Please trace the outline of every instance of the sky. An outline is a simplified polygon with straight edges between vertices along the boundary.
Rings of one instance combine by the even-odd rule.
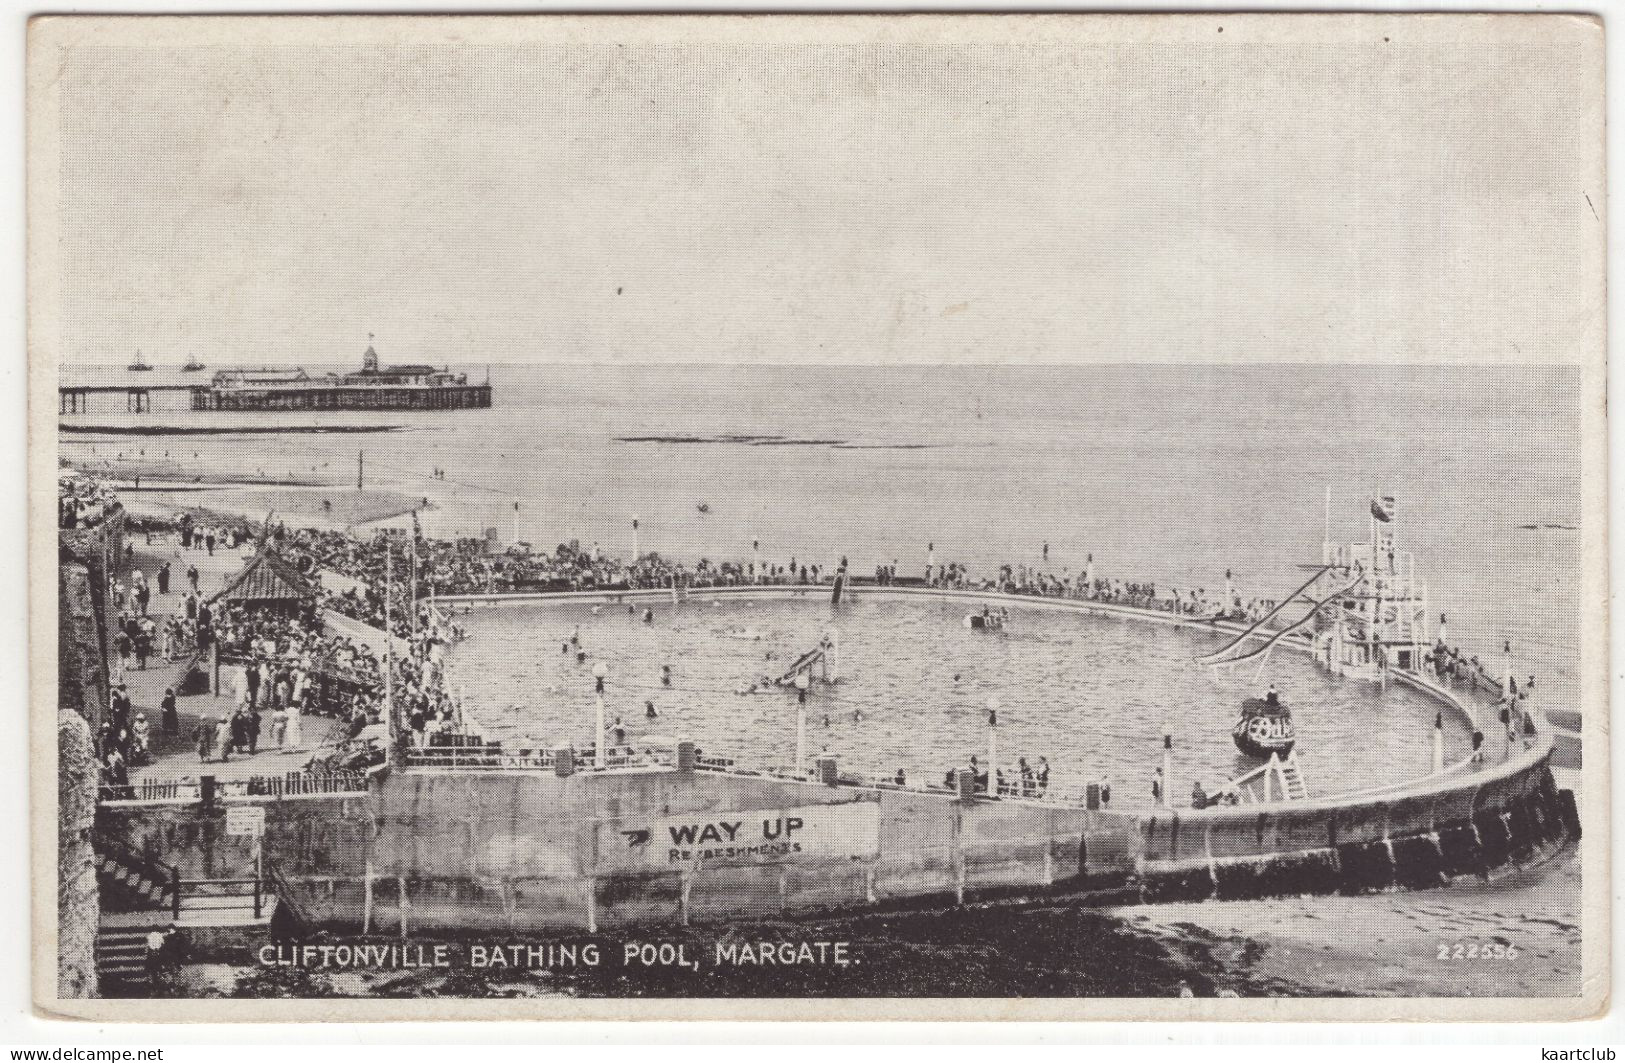
[[[1353,360],[1571,362],[1600,346],[1602,331],[1601,29],[1583,20],[1196,17],[1166,18],[1042,19],[290,20],[283,23],[164,20],[144,25],[47,21],[33,40],[31,102],[47,133],[34,141],[36,334],[65,363],[181,362],[192,353],[211,365],[358,360],[371,332],[385,361],[586,363],[911,363]]]

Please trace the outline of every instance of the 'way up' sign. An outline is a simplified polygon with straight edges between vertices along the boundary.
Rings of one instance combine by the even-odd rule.
[[[872,801],[846,804],[801,806],[783,809],[719,811],[689,815],[620,820],[601,824],[597,833],[599,869],[689,868],[717,864],[738,865],[817,859],[874,857],[879,851],[879,805]]]

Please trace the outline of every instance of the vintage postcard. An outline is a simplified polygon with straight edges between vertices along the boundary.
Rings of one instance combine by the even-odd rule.
[[[42,1011],[101,1020],[351,1018],[1527,1019],[1596,1016],[1609,1000],[1602,22],[1569,16],[39,17],[28,53],[36,1000]]]

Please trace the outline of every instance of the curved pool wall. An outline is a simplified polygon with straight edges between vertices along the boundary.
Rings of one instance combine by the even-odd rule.
[[[861,586],[847,591],[848,596],[867,598],[922,598],[978,604],[1016,605],[1023,608],[1094,613],[1212,633],[1240,635],[1250,624],[1198,619],[1160,610],[1095,600],[1012,594],[996,591],[911,587]],[[445,596],[437,599],[437,604],[486,607],[561,604],[617,604],[670,601],[670,589],[630,589],[622,590]],[[727,599],[732,600],[806,598],[829,601],[830,589],[827,585],[753,585],[696,589],[690,593],[689,600]],[[1457,716],[1470,735],[1475,730],[1487,730],[1474,706],[1416,674],[1393,671],[1391,677],[1439,703],[1443,709]],[[1311,651],[1307,643],[1290,637],[1276,645],[1306,656]],[[1555,731],[1560,742],[1563,734],[1543,719],[1539,720],[1541,741],[1551,741]],[[1452,766],[1461,769],[1464,761]]]
[[[1494,765],[1464,764],[1387,789],[1294,802],[1136,813],[852,784],[795,780],[693,768],[691,764],[602,772],[383,769],[364,794],[266,799],[265,854],[288,910],[310,925],[389,935],[433,931],[598,931],[624,927],[978,902],[1073,897],[1103,904],[1423,888],[1538,863],[1577,839],[1580,828],[1572,793],[1558,790],[1550,770],[1551,740],[1543,719],[1533,743]],[[229,800],[206,808],[194,802],[131,802],[101,809],[97,828],[137,852],[175,865],[182,876],[243,874],[253,867],[253,840],[224,830]],[[775,842],[697,865],[675,844],[682,831],[710,826],[747,842],[757,830]],[[1107,603],[1022,597],[1023,604],[1111,611],[1168,624],[1192,620]],[[1475,708],[1417,676],[1400,677],[1471,719]],[[997,593],[890,589],[862,592],[1009,599]],[[654,592],[532,596],[582,601],[660,596]],[[715,594],[828,593],[818,588],[752,588]],[[802,842],[785,843],[787,824],[794,822]]]

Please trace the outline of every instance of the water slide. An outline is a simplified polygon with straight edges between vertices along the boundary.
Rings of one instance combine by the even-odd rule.
[[[1221,656],[1253,635],[1257,630],[1270,621],[1283,610],[1295,602],[1306,590],[1323,576],[1333,566],[1325,565],[1317,569],[1312,576],[1286,598],[1280,601],[1273,609],[1220,649],[1200,656],[1196,660],[1204,663]]]
[[[1223,660],[1214,660],[1215,653],[1199,659],[1203,663],[1218,667],[1231,666],[1254,658],[1266,652],[1284,636],[1296,630],[1314,618],[1320,608],[1359,585],[1365,578],[1363,573],[1353,580],[1317,601],[1312,602],[1310,607],[1302,617],[1290,624],[1279,629],[1260,646],[1254,650],[1236,657]],[[1234,646],[1256,630],[1259,625],[1255,624],[1244,634],[1231,642],[1226,649]]]
[[[802,655],[786,672],[774,681],[774,685],[781,686],[793,683],[796,675],[811,668],[824,657],[829,647],[827,642],[821,641],[818,646]]]

